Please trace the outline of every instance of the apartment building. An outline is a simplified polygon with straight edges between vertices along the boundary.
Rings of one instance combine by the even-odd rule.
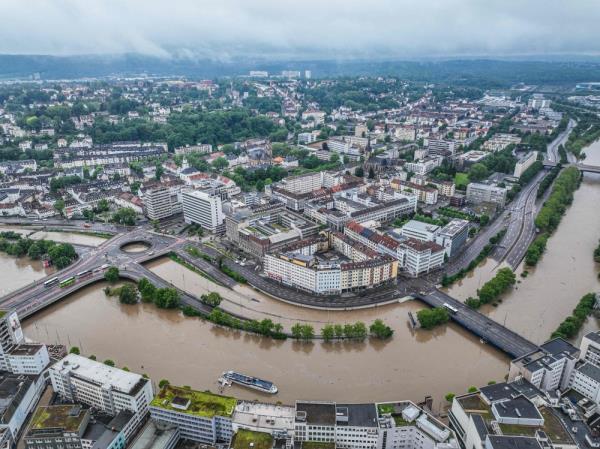
[[[186,223],[195,223],[212,232],[219,232],[224,231],[224,216],[222,208],[221,196],[215,195],[208,191],[193,190],[182,192],[183,204],[183,209],[184,219]]]
[[[483,144],[483,149],[490,152],[495,152],[500,151],[504,149],[510,145],[515,145],[521,143],[521,138],[517,135],[502,133],[497,133]]]
[[[420,202],[430,205],[436,204],[438,201],[438,190],[429,186],[421,185],[412,182],[404,181],[396,178],[391,181],[390,186],[395,189],[405,194],[413,194],[419,203]]]
[[[429,173],[435,169],[435,168],[440,166],[443,159],[442,157],[435,156],[433,157],[427,157],[419,161],[410,162],[406,162],[404,165],[405,170],[412,172],[418,175],[425,175]]]
[[[140,375],[109,366],[75,354],[70,354],[49,368],[49,374],[53,389],[64,400],[86,404],[99,410],[111,416],[115,416],[124,410],[132,413],[131,419],[123,431],[127,442],[146,418],[153,395],[153,390],[150,380],[145,378]]]
[[[454,155],[456,150],[456,144],[454,141],[438,139],[428,139],[427,146],[430,155]]]
[[[408,274],[414,277],[430,272],[442,266],[444,262],[445,251],[443,247],[434,242],[425,242],[412,239],[408,239],[400,243],[404,252],[404,261],[402,267]]]
[[[167,386],[163,387],[153,400],[150,407],[150,413],[153,420],[163,425],[176,426],[182,439],[211,444],[222,443],[229,444],[233,435],[232,418],[237,402],[235,398],[217,395],[207,392],[199,392],[186,387]]]

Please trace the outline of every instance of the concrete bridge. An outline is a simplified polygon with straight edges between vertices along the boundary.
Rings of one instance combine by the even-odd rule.
[[[418,294],[414,297],[432,307],[444,307],[445,302],[459,311],[450,314],[451,320],[474,334],[486,343],[490,344],[514,358],[519,357],[532,351],[536,350],[538,346],[516,333],[467,306],[463,303],[438,290],[425,294]]]
[[[207,274],[221,284],[231,288],[237,283],[220,271],[217,266],[199,257],[194,257],[186,251],[186,247],[192,245],[215,259],[220,255],[214,249],[188,241],[139,229],[116,236],[90,251],[69,267],[0,298],[0,308],[16,309],[22,318],[26,318],[87,286],[104,279],[103,265],[117,266],[121,278],[135,282],[145,277],[159,288],[176,288],[171,284],[143,266],[145,262],[173,252],[193,267]],[[413,294],[415,298],[432,307],[443,307],[444,302],[459,310],[451,315],[452,320],[485,341],[512,357],[518,357],[538,348],[535,344],[446,294],[436,290],[426,293]],[[254,287],[284,301],[308,307],[333,310],[337,309],[370,307],[397,301],[401,294],[396,288],[376,289],[366,294],[352,298],[340,296],[316,299],[313,295],[284,288],[261,277],[254,267],[243,267],[228,259],[223,259],[223,263],[246,278]],[[212,309],[197,298],[177,288],[181,298],[181,303],[208,314]],[[129,253],[121,250],[128,242],[146,242],[150,248],[136,253]],[[58,284],[48,287],[43,283],[54,277],[65,279],[73,276],[75,280],[74,284],[61,288]],[[417,284],[411,288],[418,289]]]

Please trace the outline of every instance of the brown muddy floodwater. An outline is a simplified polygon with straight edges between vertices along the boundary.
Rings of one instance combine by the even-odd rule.
[[[549,240],[545,254],[535,268],[525,267],[523,263],[516,270],[518,282],[515,288],[509,293],[503,296],[502,303],[495,307],[490,306],[480,309],[492,318],[536,343],[544,342],[558,326],[571,312],[583,295],[590,292],[600,292],[600,283],[598,276],[600,265],[593,262],[593,252],[600,238],[600,175],[586,173],[580,188],[575,192],[573,203],[563,218],[557,230]],[[475,296],[478,288],[494,275],[495,269],[502,266],[489,258],[484,264],[461,282],[448,289],[450,295],[463,300],[470,296]],[[587,156],[585,163],[600,166],[600,142],[596,142],[585,150]],[[588,319],[580,334],[574,339],[574,343],[578,343],[584,333],[599,329],[598,319],[592,317]],[[529,272],[526,278],[520,276],[525,269]]]
[[[83,245],[96,247],[106,241],[106,239],[92,234],[86,234],[82,232],[78,233],[75,232],[47,231],[42,230],[38,227],[16,227],[0,225],[0,231],[13,231],[30,238],[34,240],[52,240],[61,243],[67,243]]]
[[[223,371],[231,369],[272,380],[280,388],[277,396],[265,396],[235,386],[225,391],[241,398],[291,402],[297,399],[360,401],[403,399],[421,400],[425,395],[433,395],[439,405],[447,392],[462,393],[471,385],[482,385],[491,380],[501,381],[507,373],[508,358],[463,330],[451,324],[432,331],[414,331],[408,326],[407,313],[424,307],[416,302],[389,305],[367,310],[331,312],[310,310],[282,303],[261,294],[248,287],[237,287],[234,291],[218,286],[166,258],[147,265],[150,269],[179,287],[197,296],[207,291],[219,291],[225,299],[221,306],[228,311],[258,318],[268,317],[288,328],[297,321],[312,322],[317,332],[325,322],[350,322],[361,320],[368,324],[376,318],[381,318],[395,330],[394,338],[386,342],[372,341],[361,343],[303,343],[292,341],[274,341],[257,336],[221,328],[195,318],[187,318],[177,311],[163,311],[147,304],[128,306],[119,304],[117,299],[105,297],[102,284],[88,287],[25,322],[25,333],[31,339],[80,346],[83,354],[95,354],[100,361],[109,358],[135,371],[147,373],[155,380],[166,378],[174,383],[218,391],[216,380]],[[600,237],[600,178],[587,175],[557,232],[549,240],[547,251],[539,265],[508,294],[497,308],[487,308],[483,312],[536,342],[544,341],[573,308],[583,294],[600,289],[592,253]],[[467,279],[451,288],[451,294],[463,299],[476,293],[476,289],[494,273],[495,262],[487,261]],[[28,278],[27,283],[40,274],[23,262],[26,267],[16,266],[13,259],[2,257],[0,263],[4,283],[9,290],[15,277]],[[600,157],[600,143],[586,151],[588,164]],[[586,330],[597,329],[599,324],[593,318],[586,323]]]

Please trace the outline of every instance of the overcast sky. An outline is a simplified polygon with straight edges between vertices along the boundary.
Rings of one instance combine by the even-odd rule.
[[[600,0],[252,0],[0,0],[0,53],[23,54],[53,54],[57,55],[139,53],[169,57],[173,55],[226,60],[245,55],[270,57],[279,56],[338,58],[366,57],[389,58],[443,56],[494,56],[560,54],[600,54]]]

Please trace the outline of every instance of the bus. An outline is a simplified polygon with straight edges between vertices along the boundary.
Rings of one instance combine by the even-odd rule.
[[[44,282],[44,287],[50,287],[58,283],[59,281],[58,277],[53,277],[55,278],[49,279],[49,280]]]
[[[69,286],[75,283],[75,277],[73,276],[71,276],[60,281],[59,286],[62,288]]]
[[[81,278],[92,274],[92,271],[88,269],[78,273],[77,276],[79,278]]]
[[[458,312],[458,309],[445,302],[444,304],[443,302],[443,307],[444,307],[452,313],[454,313],[454,314]]]

